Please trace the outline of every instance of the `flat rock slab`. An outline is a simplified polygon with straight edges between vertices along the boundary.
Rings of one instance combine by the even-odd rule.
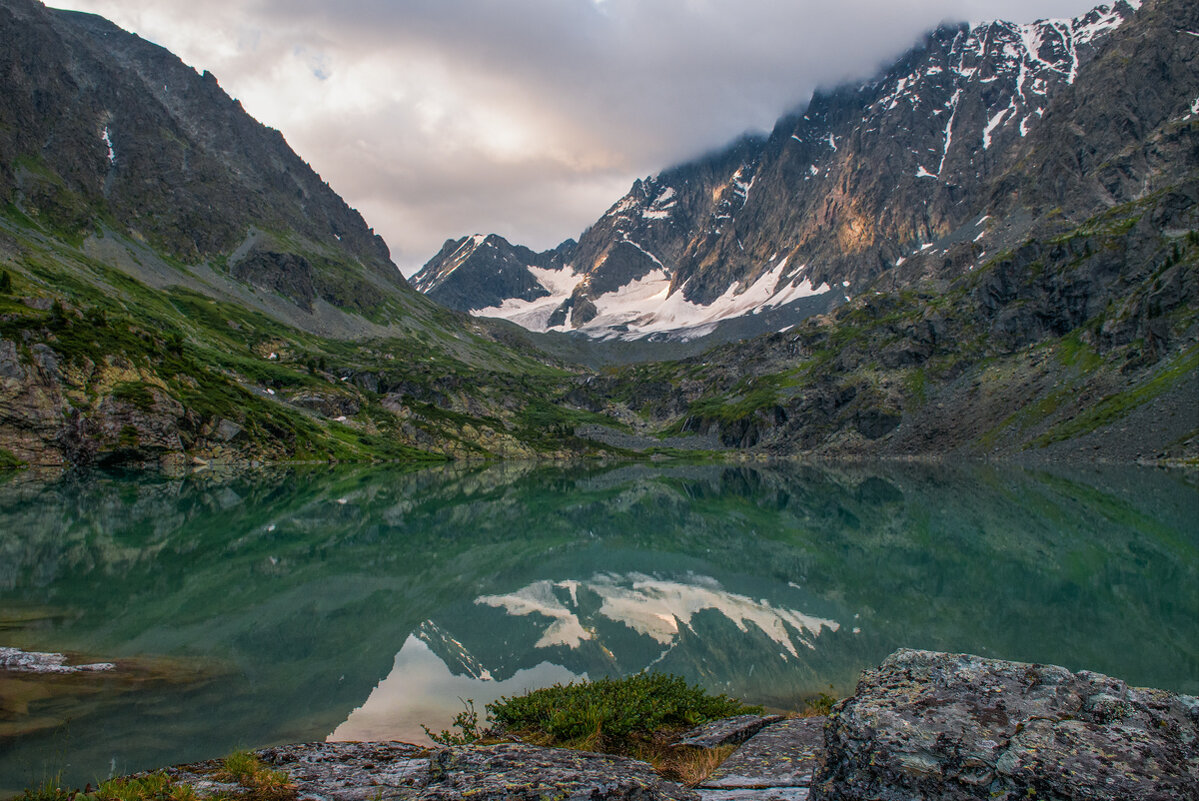
[[[429,749],[401,742],[337,743],[316,742],[273,747],[254,752],[262,763],[272,769],[285,771],[296,790],[299,801],[373,801],[377,799],[407,798],[428,781],[432,753]],[[236,784],[216,781],[212,774],[221,768],[220,761],[213,761],[169,768],[167,772],[175,783],[190,785],[201,798],[222,794],[240,795],[245,790]]]
[[[814,770],[819,763],[824,749],[823,729],[826,717],[814,717],[784,721],[768,726],[749,740],[718,768],[701,786],[705,789],[754,789],[807,788],[810,784]],[[759,795],[754,798],[766,799]]]
[[[325,743],[321,742],[268,748],[255,752],[264,765],[286,772],[295,786],[300,801],[369,801],[380,798],[403,798],[428,781],[433,752],[429,749],[401,742],[383,742],[363,743],[345,742]]]
[[[421,801],[544,801],[597,801],[610,799],[614,801],[699,801],[698,794],[659,777],[648,764],[624,757],[516,744],[503,744],[494,746],[453,748],[439,752],[432,760],[430,782],[415,798]]]
[[[1199,795],[1199,699],[1156,690],[1130,688],[1118,679],[1086,671],[1075,673],[1058,666],[1009,662],[968,655],[902,650],[862,676],[855,695],[833,710],[826,730],[827,756],[813,786],[812,798],[830,800],[902,799],[1012,801],[1029,798],[1074,799],[1152,799],[1156,801],[1194,801]]]
[[[623,757],[517,744],[460,747],[432,750],[400,742],[340,743],[303,743],[266,749],[254,753],[270,768],[287,772],[301,801],[533,801],[701,801],[698,794],[659,777],[648,764]],[[175,783],[191,785],[201,799],[220,794],[240,795],[245,791],[237,785],[216,781],[212,774],[220,769],[220,762],[213,761],[167,769]]]
[[[782,716],[775,715],[765,716],[747,714],[723,719],[702,725],[683,734],[675,744],[679,745],[713,749],[723,746],[741,744],[755,735],[766,726],[783,720]]]
[[[706,789],[699,789],[701,801],[809,801],[809,788],[787,787],[777,788],[720,790]]]

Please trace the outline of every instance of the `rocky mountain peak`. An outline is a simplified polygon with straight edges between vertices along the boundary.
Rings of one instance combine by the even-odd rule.
[[[515,285],[520,259],[504,263],[504,283],[519,286],[521,294],[498,288],[500,270],[489,276],[476,264],[469,291],[455,291],[450,281],[422,280],[417,286],[439,302],[476,313],[507,317],[536,330],[576,330],[596,337],[693,336],[731,318],[756,315],[773,326],[780,321],[763,310],[794,307],[796,319],[850,299],[858,288],[961,226],[983,205],[987,183],[1011,165],[1016,146],[1037,127],[1056,95],[1072,84],[1109,35],[1137,12],[1140,1],[1117,0],[1072,19],[1052,19],[1023,24],[1002,21],[940,26],[875,79],[815,94],[804,108],[781,118],[768,137],[747,137],[719,152],[639,180],[584,233],[568,259],[556,264],[553,288],[526,271]],[[455,255],[442,251],[421,273],[444,276]],[[582,276],[573,282],[556,279],[563,273]],[[552,298],[557,301],[550,314],[543,313]]]

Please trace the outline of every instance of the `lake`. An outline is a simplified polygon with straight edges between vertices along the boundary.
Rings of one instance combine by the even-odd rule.
[[[287,741],[423,737],[420,724],[443,729],[467,697],[477,704],[559,681],[658,669],[771,708],[795,709],[818,694],[849,695],[860,671],[901,647],[959,651],[1101,671],[1143,685],[1199,694],[1199,481],[1195,473],[1131,468],[1044,469],[986,466],[857,465],[556,467],[502,464],[420,470],[289,468],[226,476],[209,470],[183,478],[102,474],[43,482],[27,472],[0,477],[0,646],[66,654],[73,663],[113,662],[115,670],[46,675],[0,671],[0,798],[55,776],[76,787],[112,775]]]

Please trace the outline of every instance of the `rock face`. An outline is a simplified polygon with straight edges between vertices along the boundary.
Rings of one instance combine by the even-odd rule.
[[[1199,794],[1199,699],[1155,690],[1130,688],[1121,680],[1086,671],[1074,673],[1062,667],[1009,662],[967,655],[901,650],[862,677],[855,695],[834,708],[826,729],[827,760],[815,779],[812,797],[831,801],[936,799],[1196,799]]]
[[[67,664],[67,657],[62,654],[38,652],[27,652],[11,647],[0,647],[0,670],[20,673],[63,674],[85,672],[107,671],[115,668],[114,663],[96,663],[73,666]]]
[[[1141,0],[1116,0],[1072,19],[944,25],[929,33],[923,42],[871,80],[816,94],[805,107],[779,119],[769,137],[741,139],[721,151],[640,180],[580,237],[576,247],[553,266],[561,275],[529,290],[531,260],[494,259],[499,250],[510,255],[513,246],[497,241],[486,259],[470,256],[471,270],[462,270],[472,240],[449,243],[417,276],[417,286],[440,302],[465,311],[499,306],[495,295],[518,302],[487,311],[537,330],[568,328],[599,336],[621,333],[682,333],[718,319],[754,315],[807,298],[796,310],[796,317],[826,310],[809,299],[818,294],[835,303],[862,293],[867,283],[882,272],[981,215],[992,181],[1010,168],[1025,139],[1039,127],[1055,98],[1072,85],[1110,38],[1140,8]]]

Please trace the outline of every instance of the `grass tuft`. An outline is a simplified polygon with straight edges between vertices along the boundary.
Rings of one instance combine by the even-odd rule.
[[[250,752],[240,751],[229,755],[222,760],[222,766],[214,776],[221,781],[233,781],[250,791],[245,797],[257,801],[279,801],[295,797],[295,790],[285,772],[272,770],[261,764],[257,756]]]

